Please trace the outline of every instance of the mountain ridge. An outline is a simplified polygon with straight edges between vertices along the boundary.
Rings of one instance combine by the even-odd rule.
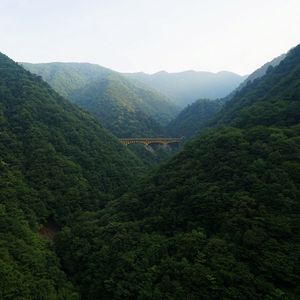
[[[162,135],[164,131],[162,127],[176,115],[178,110],[167,98],[144,86],[139,86],[127,79],[117,72],[111,70],[94,64],[66,63],[25,64],[22,65],[34,73],[43,77],[56,91],[92,114],[107,128],[120,137],[141,135],[143,131],[147,134],[154,135]],[[144,129],[139,131],[139,126]]]
[[[235,73],[227,71],[222,71],[215,73],[211,72],[190,70],[188,71],[169,73],[165,71],[161,71],[153,74],[141,73],[143,72],[135,73],[122,73],[128,77],[137,80],[153,88],[172,99],[173,102],[181,107],[191,103],[200,98],[207,98],[214,99],[224,97],[233,90],[244,80],[245,76],[241,76]]]
[[[108,203],[105,209],[96,213],[83,214],[68,228],[64,229],[59,236],[59,252],[68,273],[83,260],[84,273],[89,275],[88,279],[76,276],[72,278],[86,299],[93,299],[99,295],[111,299],[216,299],[284,299],[297,300],[299,293],[299,275],[300,243],[299,237],[300,187],[299,182],[300,150],[300,44],[276,67],[258,80],[246,86],[221,110],[222,122],[186,144],[182,150],[169,161],[147,175],[121,197]],[[88,257],[77,250],[77,256],[71,251],[78,243],[96,250]],[[97,238],[86,238],[91,224]]]
[[[230,100],[232,100],[236,95],[240,95],[239,92],[248,85],[251,85],[254,81],[258,81],[268,72],[273,68],[279,65],[282,60],[286,58],[287,54],[283,54],[266,63],[262,66],[249,75],[236,89],[227,96],[218,100],[212,100],[209,102],[202,102],[200,105],[199,100],[194,102],[190,105],[183,109],[175,119],[171,121],[168,127],[170,128],[175,125],[173,132],[185,132],[188,137],[193,137],[196,133],[206,129],[213,125],[217,119],[222,118],[221,114],[224,113],[220,106],[226,105],[230,106],[231,104]],[[212,113],[206,114],[205,111],[208,112],[210,111]],[[216,110],[211,110],[213,106]],[[217,115],[219,110],[222,111]],[[216,101],[215,103],[212,101]],[[230,102],[227,104],[225,103]]]

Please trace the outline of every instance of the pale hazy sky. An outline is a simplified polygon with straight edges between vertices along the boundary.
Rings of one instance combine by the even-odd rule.
[[[128,72],[143,71],[152,73],[160,70],[179,71],[190,69],[212,71],[228,70],[241,74],[249,73],[268,61],[300,43],[300,0],[0,0],[0,51],[17,61],[36,62],[65,61],[90,62],[99,64],[119,71]]]

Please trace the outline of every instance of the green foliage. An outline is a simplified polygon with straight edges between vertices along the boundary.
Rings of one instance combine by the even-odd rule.
[[[97,212],[80,214],[57,236],[56,246],[64,267],[84,299],[256,299],[284,299],[295,300],[299,298],[300,275],[300,201],[300,137],[299,116],[300,92],[299,87],[300,45],[289,53],[285,60],[259,80],[243,88],[219,114],[220,123],[228,126],[211,129],[187,144],[175,157],[141,180],[125,194],[119,198],[108,202],[104,209]]]
[[[30,73],[0,53],[0,213],[0,299],[78,299],[78,295],[60,268],[59,260],[53,250],[52,242],[46,240],[38,235],[39,226],[51,219],[58,227],[68,222],[74,212],[85,210],[101,209],[112,196],[122,193],[143,170],[142,163],[89,115],[62,98],[37,76]]]
[[[283,61],[276,67],[272,69],[263,77],[247,84],[244,88],[236,93],[230,101],[226,102],[225,106],[216,117],[215,120],[218,124],[228,124],[239,127],[252,126],[257,124],[264,125],[270,125],[275,124],[278,126],[290,126],[288,125],[300,122],[299,98],[300,92],[300,48],[298,45],[288,53]]]
[[[287,129],[258,127],[248,130],[229,128],[209,133],[186,146],[172,161],[138,184],[135,189],[113,202],[99,213],[81,215],[74,223],[60,234],[56,243],[64,265],[69,274],[74,274],[73,283],[79,287],[84,299],[275,299],[278,293],[282,295],[281,299],[296,299],[299,292],[299,237],[297,233],[300,227],[299,218],[300,200],[299,177],[294,171],[300,169],[300,127]]]
[[[43,63],[39,64],[25,63],[20,63],[23,67],[31,72],[40,76],[47,82],[61,95],[66,98],[71,94],[74,90],[82,88],[87,84],[92,81],[104,78],[109,75],[112,71],[106,68],[97,65],[86,63],[61,63],[57,62],[55,63]]]
[[[88,64],[64,63],[52,63],[48,64],[23,64],[28,70],[39,75],[53,87],[56,91],[95,116],[104,126],[119,137],[132,137],[155,136],[164,135],[163,125],[167,124],[177,113],[177,109],[168,99],[144,86],[136,84],[118,73],[96,65]]]
[[[240,90],[244,87],[250,82],[262,77],[270,70],[274,67],[276,67],[286,56],[286,54],[283,54],[266,63],[247,77],[246,80],[243,81],[238,88],[229,95],[228,98],[232,98],[232,97],[235,93],[236,92]]]
[[[24,70],[2,55],[1,59],[0,80],[1,113],[2,117],[0,138],[1,158],[4,163],[22,174],[24,182],[33,189],[40,204],[35,205],[43,207],[46,215],[53,214],[66,217],[72,212],[80,208],[89,208],[101,204],[102,193],[117,193],[125,189],[140,172],[142,166],[139,160],[133,155],[110,134],[99,125],[94,119],[59,96],[45,83],[35,76]]]
[[[23,70],[4,56],[0,56],[0,91],[1,161],[0,252],[1,292],[7,299],[77,299],[74,289],[60,270],[58,260],[51,248],[53,244],[42,241],[36,234],[39,220],[52,218],[63,227],[54,239],[54,248],[65,271],[83,299],[229,299],[297,300],[300,293],[300,127],[299,122],[300,100],[300,45],[292,50],[278,66],[268,71],[266,75],[240,90],[218,115],[218,124],[189,143],[172,159],[136,182],[126,193],[118,197],[111,197],[106,193],[118,193],[135,179],[137,161],[91,118],[66,102],[41,81]]]
[[[222,106],[221,102],[217,100],[199,99],[181,111],[179,115],[173,120],[168,124],[167,130],[171,136],[183,136],[189,138],[199,133],[216,114],[220,110]]]
[[[138,137],[163,135],[163,129],[161,125],[145,111],[147,111],[141,98],[138,98],[133,89],[133,86],[128,86],[128,82],[124,82],[122,78],[117,75],[110,75],[109,77],[95,82],[90,83],[80,90],[74,91],[70,96],[73,102],[91,113],[108,129],[114,133],[119,137]]]
[[[144,164],[148,166],[150,168],[168,160],[169,159],[176,153],[180,150],[180,145],[168,145],[152,144],[147,147],[149,149],[146,149],[144,145],[140,144],[132,144],[127,146],[130,151],[131,151],[144,162]]]
[[[40,238],[34,233],[25,220],[21,211],[2,204],[0,207],[1,212],[0,225],[0,298],[13,300],[17,299],[56,300],[65,300],[63,299],[75,300],[79,299],[78,294],[67,280],[65,275],[60,269],[58,259],[52,250],[48,242]]]

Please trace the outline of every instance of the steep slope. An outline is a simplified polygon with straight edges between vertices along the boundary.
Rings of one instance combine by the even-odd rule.
[[[142,163],[128,151],[109,133],[90,116],[60,96],[38,77],[26,71],[0,52],[0,217],[0,299],[77,299],[77,295],[60,268],[59,261],[53,251],[51,243],[40,238],[37,234],[40,224],[45,224],[50,221],[58,226],[66,223],[76,211],[101,208],[110,197],[108,194],[118,194],[128,187],[141,171]]]
[[[279,56],[270,61],[271,62],[266,63],[262,66],[249,75],[244,82],[242,82],[238,88],[238,91],[250,82],[254,81],[256,79],[263,77],[267,72],[270,67],[276,67],[286,56],[286,54],[283,54]]]
[[[183,135],[187,137],[191,137],[209,125],[210,126],[219,121],[222,117],[223,111],[218,115],[216,116],[217,112],[220,111],[223,104],[230,101],[235,95],[238,100],[241,95],[237,93],[245,87],[245,92],[247,85],[251,85],[252,82],[264,76],[266,73],[271,71],[271,68],[275,67],[286,57],[286,53],[280,56],[275,58],[271,61],[265,64],[261,67],[248,76],[246,80],[240,84],[238,88],[229,95],[217,101],[197,101],[186,107],[175,119],[170,122],[168,126],[168,130],[171,134],[176,135]],[[231,106],[232,104],[231,102],[226,105]],[[252,91],[252,86],[248,88]]]
[[[189,138],[193,136],[199,132],[217,113],[222,107],[222,103],[218,100],[199,99],[181,111],[177,117],[169,123],[167,127],[167,131],[173,136],[183,136]]]
[[[223,108],[216,117],[217,124],[228,124],[241,127],[252,126],[256,124],[265,125],[270,125],[275,124],[281,126],[286,126],[299,122],[300,118],[299,101],[300,85],[299,81],[300,75],[300,70],[299,61],[300,51],[299,46],[290,51],[286,57],[277,67],[269,69],[269,71],[265,76],[248,83],[244,88],[236,93],[231,100],[226,102]]]
[[[198,132],[216,124],[220,123],[227,113],[236,106],[235,102],[243,101],[240,99],[244,93],[246,98],[248,97],[247,90],[252,92],[253,88],[252,83],[256,81],[258,85],[258,80],[268,72],[270,72],[275,67],[286,57],[286,53],[265,64],[250,75],[248,77],[236,90],[226,97],[218,100],[219,101],[199,101],[199,100],[188,106],[172,121],[168,124],[168,129],[171,134],[178,135],[183,135],[187,137],[192,137]],[[225,110],[221,110],[221,107],[227,102]],[[232,120],[231,114],[226,120]],[[276,78],[271,84],[276,84]],[[284,90],[286,86],[281,86],[282,90]],[[244,108],[244,102],[240,105]],[[261,93],[263,92],[264,86],[261,91]],[[232,98],[236,99],[231,102]],[[239,109],[237,114],[240,114]],[[243,91],[239,93],[242,89]]]
[[[228,101],[233,98],[234,95],[248,84],[262,77],[270,70],[278,65],[286,56],[286,54],[283,54],[266,63],[262,66],[249,75],[234,91],[222,99],[222,100],[225,104],[226,101]]]
[[[236,88],[245,78],[245,76],[241,76],[231,72],[225,72],[225,71],[217,73],[190,71],[175,73],[159,72],[152,75],[143,73],[130,73],[124,74],[130,78],[135,79],[155,89],[173,100],[178,106],[183,107],[191,103],[200,98],[207,98],[214,99],[224,97]]]
[[[160,114],[154,118],[155,113],[159,108],[159,101],[154,106],[150,104],[153,99],[147,100],[147,92],[143,96],[144,91],[136,88],[117,74],[111,74],[106,78],[87,84],[84,88],[77,90],[70,94],[70,98],[74,103],[88,111],[92,114],[108,129],[114,133],[119,137],[131,137],[156,136],[163,135],[164,131],[160,121],[165,120],[169,120],[170,116]]]
[[[145,178],[130,192],[118,199],[110,202],[104,210],[98,212],[82,214],[71,227],[64,230],[58,238],[59,251],[64,265],[69,274],[82,272],[83,276],[72,276],[73,282],[79,287],[84,299],[254,299],[298,299],[300,292],[300,199],[300,129],[299,125],[300,97],[300,45],[291,51],[281,63],[258,81],[246,86],[220,113],[222,127],[210,130],[185,146],[183,150],[169,162]],[[83,246],[93,252],[78,251]]]
[[[178,110],[168,99],[160,94],[142,86],[135,84],[118,73],[97,65],[74,63],[61,63],[33,64],[23,63],[24,67],[30,71],[39,75],[53,87],[56,91],[92,114],[107,128],[114,132],[118,136],[122,137],[129,136],[138,136],[161,135],[164,133],[162,127],[176,115]]]
[[[89,115],[62,98],[40,79],[15,64],[3,55],[1,55],[1,109],[2,147],[1,151],[3,161],[9,164],[17,159],[26,172],[25,177],[38,184],[42,182],[42,176],[35,167],[45,171],[44,176],[51,175],[58,173],[58,177],[53,176],[59,186],[59,172],[63,171],[60,176],[65,176],[64,172],[70,172],[69,181],[62,181],[66,187],[68,182],[71,184],[72,172],[75,177],[89,182],[98,189],[108,193],[113,192],[119,187],[126,186],[141,165],[138,160],[119,143],[116,138],[104,129]],[[61,170],[55,170],[57,162],[61,165]],[[128,176],[128,172],[132,173],[132,177]]]
[[[92,81],[105,78],[113,72],[111,70],[101,66],[93,64],[85,63],[66,63],[57,62],[53,63],[42,63],[38,64],[26,63],[21,63],[23,67],[31,72],[40,76],[54,88],[58,93],[66,98],[70,97],[69,96],[74,90],[82,88],[87,84]]]

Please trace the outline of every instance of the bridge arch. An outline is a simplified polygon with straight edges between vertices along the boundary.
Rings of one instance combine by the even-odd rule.
[[[144,144],[145,146],[146,147],[152,144],[160,144],[164,145],[173,144],[179,144],[183,141],[184,137],[180,137],[182,138],[120,138],[119,141],[126,146],[130,145],[131,144]]]

